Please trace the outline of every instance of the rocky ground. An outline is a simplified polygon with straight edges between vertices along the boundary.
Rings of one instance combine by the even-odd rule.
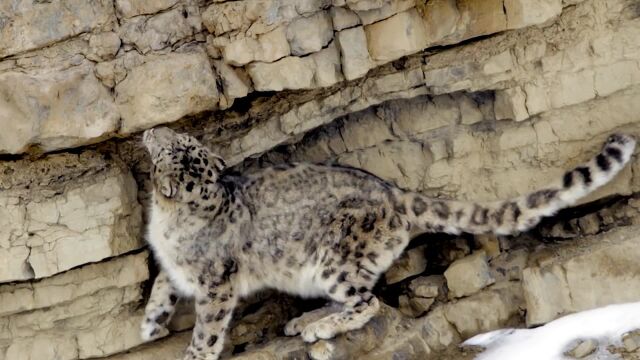
[[[172,336],[143,346],[137,332],[150,282],[157,271],[144,244],[145,205],[148,197],[148,160],[140,144],[140,131],[160,124],[191,133],[225,157],[235,170],[246,171],[285,161],[313,161],[359,166],[400,186],[433,196],[490,201],[537,189],[595,153],[609,133],[620,131],[640,136],[640,5],[637,0],[331,0],[214,0],[72,0],[26,1],[0,1],[0,360],[144,359],[177,358],[187,343],[193,316],[187,303],[174,322]],[[366,329],[308,347],[298,339],[284,339],[282,328],[287,319],[323,304],[271,294],[258,294],[238,311],[226,356],[242,359],[368,358],[377,359],[473,358],[474,351],[455,348],[461,341],[476,334],[503,327],[534,327],[568,314],[609,304],[640,300],[638,255],[639,165],[636,157],[616,180],[575,208],[564,211],[529,233],[511,237],[430,235],[418,238],[375,290],[386,306]],[[638,357],[626,344],[615,349],[624,358]]]

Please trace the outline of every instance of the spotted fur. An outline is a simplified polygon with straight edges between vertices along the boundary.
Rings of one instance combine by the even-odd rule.
[[[380,304],[370,291],[378,279],[402,252],[414,234],[428,232],[508,234],[529,229],[537,224],[541,218],[573,203],[613,178],[629,160],[636,142],[625,134],[611,136],[600,153],[592,160],[566,173],[557,183],[536,192],[510,200],[484,204],[429,198],[418,193],[402,190],[364,171],[347,167],[304,164],[284,164],[242,176],[223,173],[225,162],[192,137],[161,128],[144,132],[144,142],[151,156],[153,192],[148,240],[162,270],[154,285],[142,329],[143,339],[152,339],[166,333],[165,326],[172,316],[176,297],[195,297],[197,320],[185,359],[217,359],[222,350],[225,334],[237,299],[264,288],[272,288],[302,296],[323,296],[342,306],[331,313],[316,312],[291,321],[285,329],[287,335],[301,334],[306,342],[331,338],[337,334],[362,327],[378,310]]]
[[[408,216],[409,221],[421,231],[437,228],[444,232],[455,234],[463,232],[478,234],[483,233],[494,233],[504,235],[527,230],[533,227],[544,217],[551,216],[561,209],[569,206],[608,182],[621,170],[630,159],[635,147],[635,141],[630,135],[611,135],[600,153],[589,161],[565,173],[561,179],[545,188],[513,199],[482,204],[456,201],[448,201],[444,203],[438,199],[432,199],[418,195],[403,196],[401,202],[414,209]],[[414,210],[418,201],[419,212]]]

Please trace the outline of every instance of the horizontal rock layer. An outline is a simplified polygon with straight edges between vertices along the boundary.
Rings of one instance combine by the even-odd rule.
[[[160,124],[173,122],[186,116],[229,107],[235,99],[245,97],[252,91],[272,91],[326,88],[344,81],[361,78],[375,67],[434,46],[456,43],[469,38],[545,23],[557,18],[563,9],[561,0],[519,1],[433,1],[426,5],[410,0],[345,2],[274,0],[215,2],[207,5],[193,0],[167,0],[148,2],[125,0],[102,0],[89,4],[75,0],[58,0],[50,2],[25,3],[10,1],[0,7],[0,19],[8,25],[0,29],[0,105],[0,125],[9,130],[0,135],[0,154],[45,152],[95,143],[110,137],[124,135]]]
[[[183,304],[168,338],[142,346],[137,333],[149,277],[148,255],[143,249],[143,205],[147,202],[149,162],[136,133],[161,123],[196,135],[243,172],[282,161],[313,161],[356,165],[406,188],[437,196],[489,200],[517,195],[538,188],[594,154],[608,134],[617,130],[640,135],[640,33],[634,0],[555,0],[423,1],[335,0],[276,1],[104,0],[87,3],[71,0],[29,2],[11,1],[0,5],[0,128],[0,246],[0,305],[0,359],[79,359],[101,357],[140,359],[181,356],[193,322],[192,303]],[[288,298],[262,297],[238,310],[225,355],[242,359],[395,357],[411,359],[439,358],[441,353],[472,334],[505,326],[544,323],[561,315],[609,303],[632,300],[638,295],[623,285],[637,280],[635,266],[626,265],[633,253],[635,226],[604,234],[611,228],[638,224],[637,195],[617,202],[588,205],[585,215],[541,226],[538,233],[503,239],[489,236],[428,241],[413,247],[381,281],[379,295],[388,305],[365,329],[308,347],[297,339],[277,338],[286,320],[308,307]],[[612,195],[639,193],[637,158],[630,167],[588,201]],[[541,238],[568,239],[561,247],[540,246]],[[456,353],[454,359],[472,358],[471,353]]]
[[[640,300],[640,291],[637,284],[640,280],[637,262],[633,260],[638,256],[640,238],[637,227],[629,227],[609,232],[605,234],[581,239],[570,247],[558,247],[546,252],[536,259],[537,266],[528,268],[523,271],[523,286],[527,307],[527,324],[532,325],[543,324],[560,316],[612,304],[634,302]]]
[[[138,333],[139,323],[142,319],[142,314],[135,308],[142,295],[142,282],[148,279],[147,252],[117,258],[97,264],[88,265],[32,283],[9,284],[0,286],[0,359],[26,359],[30,360],[53,359],[67,360],[88,358],[120,352],[141,343]]]
[[[141,247],[141,208],[137,200],[137,185],[126,165],[108,155],[84,151],[81,155],[69,154],[58,154],[36,161],[24,160],[0,162],[0,254],[0,282],[46,277],[86,263],[93,262],[124,253]]]
[[[559,113],[554,112],[639,85],[638,69],[640,29],[632,22],[619,21],[612,26],[605,26],[601,23],[618,17],[616,12],[626,8],[628,1],[621,1],[608,8],[584,4],[562,15],[562,19],[544,28],[533,28],[506,33],[466,45],[431,54],[410,57],[401,63],[379,67],[362,81],[351,82],[341,87],[273,103],[257,104],[254,112],[248,115],[249,119],[228,119],[229,122],[253,120],[258,122],[248,132],[229,135],[230,140],[217,136],[209,141],[231,163],[236,163],[247,157],[258,155],[278,145],[296,141],[309,130],[328,123],[341,116],[362,110],[392,99],[412,98],[422,94],[433,96],[448,94],[459,99],[462,109],[443,115],[440,110],[446,101],[441,99],[427,114],[412,114],[436,119],[422,122],[419,128],[406,129],[405,134],[412,131],[421,133],[437,129],[446,134],[457,134],[443,130],[453,125],[475,125],[485,120],[509,120],[544,119],[547,113],[573,117],[573,112]],[[276,113],[265,118],[251,119],[253,113],[262,113],[267,108]],[[633,123],[635,118],[633,114],[621,113],[619,122]],[[572,140],[584,136],[576,135],[572,139],[566,130],[559,135]],[[564,122],[566,129],[582,128],[569,122]],[[624,125],[614,121],[612,128]],[[589,51],[590,47],[602,49],[598,51]],[[597,128],[580,131],[597,132]],[[503,143],[505,147],[519,145]],[[569,26],[576,22],[581,26]],[[582,82],[582,78],[594,80]],[[204,138],[209,139],[205,130]]]

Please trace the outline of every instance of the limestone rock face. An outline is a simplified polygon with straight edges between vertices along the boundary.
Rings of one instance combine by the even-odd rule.
[[[333,29],[331,19],[327,12],[318,12],[311,16],[297,19],[291,22],[287,29],[287,36],[290,46],[292,55],[299,56],[319,51],[333,39]]]
[[[412,54],[427,46],[427,39],[426,30],[423,21],[415,8],[392,16],[387,19],[365,27],[366,35],[368,42],[368,47],[373,60],[377,62],[384,62],[397,59],[405,55]]]
[[[236,40],[228,44],[223,48],[222,53],[226,62],[233,65],[244,65],[254,61],[267,62],[272,62],[277,60],[290,54],[290,46],[287,40],[287,35],[283,27],[279,27],[267,33],[262,34],[255,39],[251,38],[244,38]]]
[[[59,71],[39,71],[27,72],[9,71],[0,73],[0,110],[0,125],[5,131],[0,132],[0,153],[22,153],[31,145],[38,146],[45,152],[65,147],[70,141],[79,144],[94,142],[118,130],[119,112],[109,91],[93,74],[94,68],[88,61],[79,66]]]
[[[251,64],[248,68],[248,72],[257,90],[273,90],[280,91],[286,89],[311,89],[313,84],[314,70],[307,58],[291,57],[287,57],[273,63],[264,63],[260,62]]]
[[[224,85],[219,89],[215,70],[207,57],[191,48],[205,45],[208,56],[248,73],[254,86],[237,95],[244,98],[251,91],[272,91],[327,88],[340,81],[362,78],[375,67],[421,51],[430,46],[455,43],[470,38],[506,30],[549,23],[562,13],[562,3],[556,0],[531,3],[523,1],[507,1],[503,7],[501,1],[463,2],[457,8],[448,1],[433,1],[423,7],[410,0],[341,2],[311,1],[217,1],[206,6],[191,0],[102,0],[90,3],[74,0],[32,3],[9,1],[0,6],[0,18],[5,24],[0,33],[0,91],[9,94],[2,99],[5,114],[0,113],[0,124],[6,124],[19,136],[0,138],[0,153],[18,154],[31,151],[29,146],[37,146],[41,152],[79,146],[177,120],[184,116],[228,107],[229,99],[218,94],[229,92]],[[611,85],[607,77],[616,76],[623,82],[635,82],[620,74],[636,70],[629,61],[620,69],[609,69],[596,76],[594,86],[600,87],[598,94],[612,93],[619,85]],[[559,79],[562,86],[570,86],[577,81],[589,80],[587,72]],[[60,114],[71,114],[75,130],[66,130],[60,123]],[[521,106],[513,116],[520,120],[527,117]],[[570,104],[574,100],[551,96],[559,104]],[[335,49],[326,52],[328,44],[336,44],[341,55],[336,58]],[[189,89],[182,88],[176,78],[188,79]],[[595,97],[595,92],[585,91],[576,98]],[[28,106],[24,99],[36,97],[37,106]],[[96,78],[109,88],[118,85],[114,94],[101,86]],[[96,62],[82,65],[85,58]],[[9,121],[17,116],[21,121]],[[52,73],[49,68],[60,67]]]
[[[589,339],[584,341],[580,341],[574,348],[564,354],[566,354],[577,359],[585,358],[587,356],[593,353],[597,348],[599,344],[597,340],[593,339]]]
[[[156,13],[170,7],[179,2],[179,0],[115,0],[115,4],[119,17],[127,18],[139,15]]]
[[[219,95],[216,84],[216,77],[206,56],[198,51],[193,53],[177,53],[149,60],[140,66],[133,68],[126,78],[116,86],[117,104],[122,116],[122,131],[128,133],[176,120],[184,116],[216,108]]]
[[[447,319],[456,329],[463,338],[467,338],[475,334],[497,329],[507,326],[511,323],[519,323],[520,309],[523,305],[522,290],[520,284],[514,283],[502,283],[489,289],[466,298],[447,304],[444,311]]]
[[[143,252],[92,265],[82,267],[32,283],[0,285],[0,298],[2,302],[0,322],[0,359],[74,359],[105,355],[123,350],[140,343],[137,333],[140,314],[133,311],[130,305],[140,300],[142,292],[141,283],[148,278],[147,254]]]
[[[287,161],[325,162],[359,167],[403,188],[439,198],[488,201],[513,197],[544,187],[569,169],[594,155],[610,132],[626,132],[640,137],[640,27],[635,0],[426,0],[95,0],[0,1],[0,360],[87,359],[91,358],[136,359],[181,358],[195,318],[192,301],[182,301],[166,338],[142,346],[138,330],[151,279],[158,271],[144,245],[145,209],[150,197],[149,159],[140,143],[140,131],[161,125],[194,135],[225,159],[231,170],[243,172]],[[264,293],[245,301],[235,313],[223,356],[240,359],[473,359],[475,352],[455,346],[470,335],[507,326],[540,325],[566,314],[603,305],[639,300],[636,229],[640,224],[640,164],[634,156],[629,167],[580,206],[545,221],[534,231],[516,236],[419,234],[373,291],[382,303],[381,312],[361,330],[311,345],[279,336],[286,321],[323,303]],[[637,351],[634,331],[623,338],[627,351]]]
[[[124,22],[121,27],[119,32],[124,44],[132,44],[139,52],[146,53],[153,50],[160,50],[176,43],[180,40],[193,35],[201,30],[201,20],[197,8],[186,6],[180,6],[168,11],[152,16],[137,16]]]
[[[27,333],[25,337],[11,338],[9,346],[5,347],[5,359],[26,359],[30,360],[54,358],[65,359],[83,359],[114,354],[141,344],[141,340],[138,335],[140,322],[143,318],[141,313],[132,309],[131,306],[117,306],[118,301],[135,301],[140,295],[135,293],[124,296],[119,294],[115,295],[114,300],[108,299],[104,304],[99,300],[94,300],[93,304],[88,305],[102,309],[105,313],[82,315],[68,320],[69,326],[56,326],[56,330],[37,334]],[[85,303],[77,306],[88,306]]]
[[[109,261],[88,265],[32,283],[21,283],[0,285],[0,298],[2,302],[0,312],[3,316],[23,312],[50,307],[92,294],[104,288],[116,287],[121,288],[137,284],[147,279],[148,274],[147,260],[148,256],[145,252],[135,255],[128,255]]]
[[[354,27],[338,32],[336,40],[340,45],[342,59],[341,58],[344,75],[347,80],[351,80],[359,78],[365,75],[375,64],[371,58],[366,42],[366,34],[363,27]]]
[[[97,29],[111,27],[116,20],[111,0],[101,0],[89,2],[78,0],[59,0],[61,1],[42,2],[4,1],[0,6],[0,15],[3,25],[0,29],[0,58],[49,45],[55,42],[64,40],[70,37]]]
[[[503,3],[507,14],[507,27],[512,28],[537,24],[541,24],[559,15],[562,11],[563,2],[560,0],[548,0],[538,1],[534,4],[531,2],[520,0],[508,0]]]
[[[637,267],[632,260],[636,256],[638,240],[637,228],[629,227],[581,240],[583,252],[579,250],[560,252],[561,256],[539,259],[540,265],[527,268],[523,273],[523,288],[527,306],[527,324],[534,325],[545,323],[562,315],[611,304],[633,302],[640,298],[636,284],[640,280]]]
[[[409,285],[411,292],[417,296],[425,298],[435,298],[442,294],[444,285],[444,277],[436,275],[417,278],[411,281]]]
[[[0,281],[22,280],[49,276],[80,265],[124,253],[141,247],[141,210],[136,197],[136,184],[130,172],[121,162],[109,160],[97,153],[86,152],[79,155],[67,154],[54,155],[35,162],[24,160],[0,163],[0,205],[0,238],[1,242],[0,253]]]
[[[427,263],[424,252],[426,247],[422,246],[409,250],[401,256],[385,274],[385,279],[388,284],[394,284],[412,276],[420,274],[426,269]]]
[[[487,254],[483,251],[479,251],[462,259],[455,261],[444,273],[449,291],[450,297],[457,298],[473,294],[487,286],[495,282],[490,273],[487,261]]]

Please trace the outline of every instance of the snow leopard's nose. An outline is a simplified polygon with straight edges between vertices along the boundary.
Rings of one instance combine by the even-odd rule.
[[[143,134],[143,141],[145,145],[149,148],[153,146],[158,146],[162,147],[169,146],[172,142],[176,135],[171,129],[164,127],[158,128],[153,128],[146,130]]]
[[[143,143],[147,146],[149,145],[153,138],[153,134],[154,130],[153,128],[144,131],[142,138]]]

